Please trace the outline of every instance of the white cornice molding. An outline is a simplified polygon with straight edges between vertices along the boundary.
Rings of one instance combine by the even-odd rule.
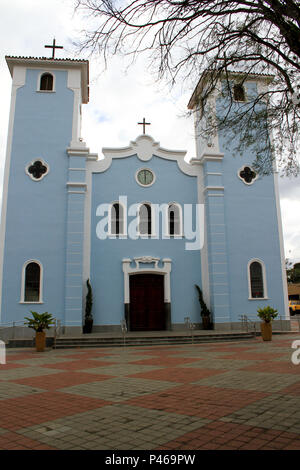
[[[194,176],[198,175],[198,170],[184,160],[186,153],[186,151],[171,150],[160,147],[159,141],[157,142],[149,135],[145,134],[138,136],[136,140],[130,142],[129,146],[120,148],[103,148],[102,151],[105,158],[94,163],[92,167],[92,172],[104,172],[110,167],[113,159],[126,158],[136,155],[141,161],[146,162],[150,160],[153,156],[172,161],[176,161],[180,170],[187,175]]]
[[[215,190],[224,191],[224,186],[207,186],[204,188],[204,192],[212,190]]]
[[[222,161],[224,157],[224,154],[222,153],[203,153],[200,158],[193,158],[190,160],[190,164],[193,165],[204,165],[202,164],[206,161]]]
[[[69,156],[81,156],[86,157],[90,155],[90,151],[89,148],[86,147],[84,141],[82,144],[75,147],[68,147],[66,151]]]

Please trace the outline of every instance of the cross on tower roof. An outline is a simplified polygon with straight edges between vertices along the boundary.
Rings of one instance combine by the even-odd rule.
[[[145,126],[147,125],[151,125],[151,123],[147,123],[145,120],[145,118],[143,118],[143,122],[139,122],[138,125],[143,125],[143,134],[145,134]]]
[[[63,49],[63,46],[56,46],[56,41],[54,37],[53,42],[53,44],[51,45],[47,45],[43,46],[46,48],[50,48],[53,49],[52,54],[52,59],[56,58],[55,57],[55,49]]]

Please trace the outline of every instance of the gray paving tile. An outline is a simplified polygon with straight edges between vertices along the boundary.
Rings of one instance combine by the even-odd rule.
[[[209,386],[225,388],[257,391],[274,393],[279,391],[299,381],[299,377],[297,375],[287,374],[267,373],[269,374],[258,372],[234,370],[195,382],[193,383],[205,386]]]
[[[60,392],[62,392],[101,399],[114,402],[123,402],[131,398],[153,393],[180,385],[180,383],[154,380],[132,378],[126,377],[119,377],[99,382],[94,382],[60,389]]]
[[[1,380],[5,381],[12,380],[16,380],[31,377],[38,377],[46,375],[55,374],[59,373],[60,372],[64,372],[57,369],[52,369],[44,367],[27,367],[27,366],[23,368],[16,368],[3,371],[1,371]]]
[[[22,397],[31,394],[44,392],[45,390],[34,387],[3,381],[4,382],[0,382],[0,400],[4,400],[12,398]],[[1,420],[1,415],[0,417],[0,422]]]
[[[300,435],[300,397],[291,397],[284,395],[279,395],[273,394],[243,408],[237,412],[235,412],[225,418],[221,418],[221,421],[231,422],[235,423],[235,422],[251,426],[261,427],[266,429],[283,430]]]
[[[122,377],[125,376],[142,372],[146,372],[155,370],[163,368],[162,366],[150,365],[141,365],[121,363],[117,364],[106,366],[93,367],[85,370],[87,372],[91,374],[104,374]]]
[[[41,442],[62,449],[77,449],[81,448],[92,449],[113,449],[118,450],[125,449],[154,449],[168,441],[184,434],[207,424],[210,420],[191,417],[184,417],[176,415],[154,410],[140,409],[123,404],[123,405],[112,405],[73,416],[60,419],[18,431],[20,434],[37,439]],[[117,417],[122,427],[116,425],[116,421],[112,420],[112,416]],[[104,432],[103,425],[107,425]],[[157,426],[162,423],[162,427]]]

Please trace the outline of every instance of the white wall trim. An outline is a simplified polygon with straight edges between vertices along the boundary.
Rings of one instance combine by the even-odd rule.
[[[266,275],[266,269],[265,264],[261,259],[255,258],[251,258],[253,259],[250,259],[247,265],[247,269],[248,287],[248,291],[249,295],[248,299],[251,300],[267,300],[268,298],[267,282]],[[262,268],[263,282],[263,292],[264,296],[255,298],[256,297],[252,297],[251,286],[250,265],[254,262],[259,262]]]
[[[6,228],[7,208],[8,192],[10,168],[12,144],[13,137],[14,121],[16,104],[17,90],[25,84],[26,80],[26,67],[15,66],[13,72],[13,79],[11,95],[11,99],[9,120],[7,142],[5,165],[3,184],[2,210],[1,213],[0,240],[0,324],[2,320],[2,294],[3,272],[4,255],[5,245]]]
[[[184,235],[183,226],[183,222],[182,205],[177,202],[173,201],[168,203],[165,208],[164,221],[164,226],[163,228],[164,232],[164,236],[169,238],[171,239],[176,238],[182,238]],[[169,230],[170,226],[169,215],[169,207],[173,205],[178,208],[179,212],[179,233],[175,233],[174,235],[171,235]]]
[[[53,72],[53,71],[48,70],[44,70],[38,75],[37,84],[37,92],[46,93],[54,93],[56,90],[56,76]],[[41,90],[40,86],[41,84],[41,77],[45,74],[50,74],[53,78],[53,85],[52,90]]]
[[[33,181],[38,182],[42,180],[45,176],[47,176],[50,171],[50,167],[48,163],[46,162],[41,158],[37,157],[38,158],[34,158],[31,162],[27,164],[25,168],[25,172]],[[29,167],[35,163],[36,161],[40,161],[47,169],[46,173],[42,174],[43,175],[39,178],[36,178],[28,171]]]
[[[259,177],[258,173],[254,171],[251,165],[245,164],[239,170],[238,168],[237,175],[238,177],[245,185],[250,186],[256,181]],[[240,172],[246,168],[244,167],[247,167],[251,169],[254,173],[256,173],[256,177],[252,179],[253,180],[249,183],[244,180],[240,175]]]
[[[23,265],[22,269],[21,282],[21,288],[20,303],[32,304],[37,303],[43,303],[43,267],[42,263],[38,260],[34,259],[31,259],[26,261]],[[34,302],[26,301],[24,300],[25,292],[25,273],[26,267],[31,263],[35,263],[39,265],[40,267],[40,275],[39,296],[39,301],[32,301]]]
[[[147,201],[143,201],[140,203],[138,203],[137,212],[138,221],[137,226],[137,236],[141,238],[157,238],[155,237],[160,235],[156,233],[156,217],[155,208],[151,202]],[[151,209],[151,234],[144,234],[140,233],[140,210],[143,205],[149,205]]]
[[[162,258],[162,267],[158,266],[160,258],[149,256],[144,256],[142,257],[134,258],[135,263],[135,267],[131,267],[132,260],[129,258],[125,258],[122,260],[122,264],[124,276],[124,303],[129,305],[130,301],[130,289],[129,276],[132,275],[144,274],[147,273],[160,274],[164,275],[164,302],[169,303],[171,302],[171,290],[170,277],[172,260],[168,258]],[[150,268],[140,267],[141,262],[142,264],[148,263],[150,264],[154,263],[154,268]]]
[[[80,69],[69,69],[67,79],[67,88],[73,91],[74,100],[73,103],[73,110],[72,133],[72,139],[70,145],[72,147],[79,145],[82,146],[82,143],[80,135],[81,133],[81,114],[80,109],[82,102],[81,76],[82,70]]]
[[[118,239],[119,238],[126,237],[127,235],[127,209],[124,205],[120,200],[115,200],[110,203],[109,211],[108,216],[108,235],[110,238],[114,238]],[[123,224],[122,229],[119,234],[113,234],[111,230],[112,224],[112,208],[114,204],[118,204],[122,207],[123,215],[121,218]]]
[[[288,295],[287,278],[285,264],[284,242],[282,224],[281,211],[279,195],[278,180],[278,173],[274,170],[274,179],[275,199],[277,216],[278,232],[280,249],[281,267],[283,289],[285,316],[286,319],[290,319],[289,306]]]

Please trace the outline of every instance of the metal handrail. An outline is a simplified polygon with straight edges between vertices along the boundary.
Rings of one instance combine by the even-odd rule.
[[[239,317],[241,319],[242,325],[244,325],[246,326],[246,330],[248,333],[248,325],[250,325],[250,332],[252,327],[252,331],[256,337],[256,323],[249,319],[250,318],[246,315],[244,314]]]
[[[3,329],[10,328],[17,325],[18,324],[24,324],[26,323],[22,320],[18,321],[14,321],[5,323],[1,323],[0,325],[0,329]]]
[[[20,326],[27,326],[26,322],[24,320],[20,320],[18,321],[14,321],[0,324],[0,331],[3,332],[3,330],[8,330],[12,329],[12,334],[10,339],[14,339],[15,337],[15,327]],[[60,334],[61,323],[60,320],[55,319],[55,322],[53,326],[54,328],[54,342],[56,342],[56,339]]]

